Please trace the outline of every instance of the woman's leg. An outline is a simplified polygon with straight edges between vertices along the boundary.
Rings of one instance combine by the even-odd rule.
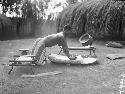
[[[37,38],[34,43],[32,48],[30,52],[30,54],[33,54],[38,43],[42,38]]]
[[[39,61],[42,62],[41,59],[42,58],[44,58],[45,52],[45,44],[43,40],[40,40],[37,44],[36,49],[35,47],[34,54],[36,55],[36,59],[39,63]]]

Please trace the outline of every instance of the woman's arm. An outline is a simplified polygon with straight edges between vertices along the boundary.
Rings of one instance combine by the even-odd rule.
[[[63,52],[67,55],[65,56],[70,57],[69,51],[66,39],[62,36],[61,38],[60,36],[60,40],[59,43],[60,41],[59,45],[62,46]]]
[[[70,60],[75,60],[76,58],[76,56],[75,55],[71,55],[69,52],[69,51],[66,39],[64,37],[61,37],[60,41],[61,40],[60,44],[62,47],[63,51]]]

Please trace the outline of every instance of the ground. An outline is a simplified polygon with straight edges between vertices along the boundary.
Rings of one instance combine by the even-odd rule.
[[[7,73],[11,67],[3,65],[4,64],[8,64],[8,60],[15,54],[16,54],[19,48],[31,48],[34,40],[36,39],[34,38],[30,38],[28,39],[21,39],[4,41],[0,41],[0,90],[0,94],[121,94],[119,93],[119,89],[121,78],[121,74],[125,74],[125,59],[114,60],[110,60],[106,58],[106,55],[112,53],[123,53],[125,52],[125,48],[122,49],[106,47],[104,41],[95,41],[93,45],[97,48],[96,53],[99,64],[93,65],[64,65],[54,64],[47,61],[45,65],[40,67],[15,67],[11,74],[9,76]],[[62,74],[47,76],[31,78],[22,78],[21,75],[26,74],[32,74],[31,69],[36,73],[34,74],[56,71],[60,71],[63,73]],[[75,39],[68,39],[68,46],[83,46]],[[70,51],[71,53],[75,54],[79,54],[86,55],[90,53],[87,51],[81,51],[83,52],[77,51]],[[59,47],[54,47],[51,50],[52,53],[56,53],[59,51]]]

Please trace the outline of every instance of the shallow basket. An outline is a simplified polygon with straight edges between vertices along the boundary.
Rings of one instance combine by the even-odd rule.
[[[85,46],[92,45],[93,41],[93,39],[89,34],[85,34],[83,35],[79,38],[79,42],[83,45],[81,46]]]

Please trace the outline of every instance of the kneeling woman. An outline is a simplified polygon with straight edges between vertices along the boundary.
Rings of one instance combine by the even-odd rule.
[[[62,32],[54,34],[49,35],[43,38],[38,38],[35,42],[33,47],[31,53],[32,54],[36,55],[36,60],[38,60],[39,61],[42,54],[46,47],[51,47],[57,45],[62,46],[63,51],[68,58],[72,60],[74,60],[76,57],[70,54],[69,53],[68,47],[67,44],[66,38],[69,33],[71,29],[72,28],[68,25],[66,25],[63,30]]]

